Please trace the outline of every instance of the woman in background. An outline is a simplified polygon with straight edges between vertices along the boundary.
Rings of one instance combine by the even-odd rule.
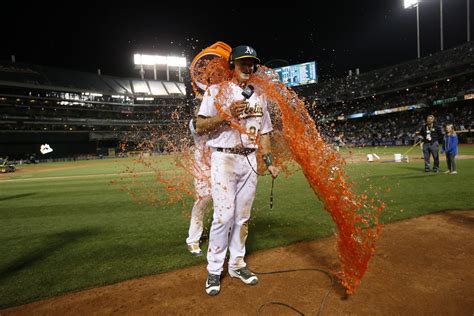
[[[456,134],[454,130],[453,124],[446,124],[446,133],[444,137],[444,143],[441,152],[445,152],[448,169],[445,173],[453,174],[457,174],[455,161],[455,157],[458,152],[458,139]]]

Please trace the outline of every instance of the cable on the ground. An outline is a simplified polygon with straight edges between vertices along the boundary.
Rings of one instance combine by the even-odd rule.
[[[316,315],[321,315],[323,309],[326,302],[326,300],[334,286],[335,282],[333,276],[327,271],[322,269],[312,268],[304,268],[300,269],[280,270],[265,272],[258,272],[254,271],[255,274],[260,275],[264,275],[284,273],[304,271],[314,271],[318,272],[323,273],[331,279],[331,283],[326,293],[321,301],[318,311]],[[283,306],[290,309],[294,311],[300,315],[304,315],[305,314],[298,310],[294,307],[286,303],[273,301],[260,305],[257,311],[257,315],[260,315],[261,311],[263,310],[265,306],[272,305],[278,305]]]

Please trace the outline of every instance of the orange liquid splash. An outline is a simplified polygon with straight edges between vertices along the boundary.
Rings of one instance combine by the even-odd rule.
[[[331,146],[325,143],[304,104],[293,91],[280,82],[273,80],[278,77],[269,69],[262,66],[250,79],[248,83],[253,85],[257,93],[266,95],[271,104],[272,118],[274,129],[272,136],[272,151],[277,165],[288,175],[294,172],[293,161],[298,164],[315,194],[324,203],[324,208],[331,216],[337,227],[337,248],[340,261],[340,269],[336,274],[348,294],[353,294],[358,286],[366,270],[370,259],[374,253],[376,243],[381,227],[378,220],[386,204],[365,194],[353,193],[352,184],[343,173],[345,162]],[[175,164],[182,172],[171,175],[144,158],[137,158],[136,162],[155,173],[155,182],[160,185],[160,190],[165,189],[168,194],[167,200],[160,200],[165,203],[171,203],[182,200],[185,196],[194,196],[191,179],[196,176],[193,165],[193,158],[187,124],[177,124],[174,131],[153,131],[152,136],[142,143],[143,149],[149,149],[157,144],[157,139],[166,139],[166,151],[173,154]],[[227,103],[230,93],[227,87],[231,79],[232,73],[225,58],[216,58],[204,61],[194,76],[201,82],[212,84],[219,84],[219,91],[215,98],[216,109],[231,122],[231,127],[236,129],[241,133],[246,133],[237,120],[232,118],[224,109],[223,105]],[[263,163],[259,155],[259,171],[264,173]],[[155,190],[154,195],[163,194]]]
[[[260,67],[257,73],[253,75],[248,83],[254,86],[257,93],[266,95],[269,101],[277,106],[273,110],[272,118],[276,127],[274,133],[278,139],[275,156],[285,172],[289,170],[288,165],[290,157],[299,164],[312,189],[319,199],[323,202],[325,210],[330,214],[337,227],[337,245],[341,268],[337,275],[348,294],[353,294],[366,270],[370,259],[374,253],[376,241],[381,228],[378,219],[385,206],[383,202],[368,198],[366,194],[357,195],[353,192],[351,183],[347,181],[343,171],[344,161],[332,147],[325,143],[308,112],[304,104],[295,93],[280,82],[274,80],[276,75],[269,69],[265,67]],[[228,70],[220,77],[219,90],[215,98],[216,107],[220,113],[232,122],[231,127],[242,133],[246,133],[237,122],[223,109],[223,105],[228,103],[228,98],[231,94],[228,88],[231,75]],[[209,78],[216,73],[216,69],[223,68],[226,61],[222,58],[211,60],[203,72]]]
[[[186,198],[195,196],[192,178],[197,177],[194,161],[193,149],[191,145],[192,141],[187,132],[187,122],[180,121],[180,113],[176,111],[171,114],[173,123],[163,128],[148,126],[143,129],[137,128],[123,139],[121,147],[126,148],[129,144],[139,153],[134,159],[132,164],[127,165],[120,180],[112,183],[119,185],[121,190],[129,193],[133,200],[139,204],[143,202],[154,204],[164,205],[181,202],[184,210]],[[162,158],[153,156],[158,150],[163,152]],[[153,178],[150,182],[150,173]]]
[[[293,91],[289,89],[280,82],[272,81],[274,74],[267,75],[265,67],[261,67],[259,71],[252,77],[249,83],[253,85],[256,91],[264,94],[277,105],[282,122],[283,134],[290,149],[293,158],[300,166],[313,191],[323,203],[325,210],[329,212],[337,227],[337,239],[338,252],[341,264],[341,270],[338,275],[342,285],[344,285],[348,294],[353,294],[366,270],[370,259],[374,253],[376,241],[381,228],[378,219],[385,206],[383,202],[369,200],[366,194],[358,195],[353,192],[351,183],[347,181],[343,171],[344,161],[335,151],[332,147],[325,143],[308,112],[304,104]]]

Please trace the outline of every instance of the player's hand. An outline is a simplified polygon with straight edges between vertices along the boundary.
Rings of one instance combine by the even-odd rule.
[[[276,167],[272,165],[268,167],[268,171],[269,171],[273,178],[273,179],[277,178],[280,172],[279,168]]]
[[[244,100],[239,100],[241,101],[235,101],[231,104],[229,108],[232,116],[235,118],[239,118],[240,115],[242,115],[246,108],[248,104],[248,102]]]

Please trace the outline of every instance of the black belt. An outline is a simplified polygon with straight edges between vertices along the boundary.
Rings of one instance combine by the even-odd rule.
[[[244,155],[248,155],[254,152],[255,152],[256,149],[254,148],[221,148],[219,147],[215,149],[220,152],[235,154]]]

